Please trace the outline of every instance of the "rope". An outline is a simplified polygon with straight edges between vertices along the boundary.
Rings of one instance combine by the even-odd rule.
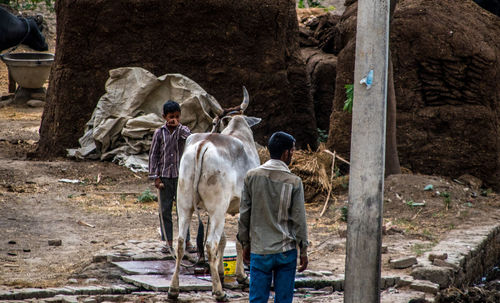
[[[182,261],[181,260],[180,265],[186,268],[191,268],[198,264],[200,264],[200,254],[198,254],[197,259],[195,262],[189,259],[189,255],[185,254],[185,256],[194,264],[190,265],[187,265],[182,263]],[[210,223],[210,218],[208,218],[206,228],[204,235],[203,247],[207,246],[206,245],[208,231],[208,227]],[[172,256],[173,256],[174,260],[177,260],[177,256],[174,252],[171,246],[169,246],[169,251]],[[199,210],[197,212],[199,221],[197,222],[202,222]],[[198,252],[200,248],[198,246]]]

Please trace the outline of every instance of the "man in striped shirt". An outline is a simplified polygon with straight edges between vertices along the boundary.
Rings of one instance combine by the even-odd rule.
[[[169,247],[165,247],[164,252],[168,252],[172,245],[173,232],[172,225],[172,204],[176,197],[179,167],[180,159],[183,152],[186,139],[191,133],[190,129],[180,123],[181,110],[179,105],[176,101],[169,100],[163,106],[163,117],[167,123],[155,131],[153,137],[149,157],[149,178],[154,180],[155,187],[159,190],[160,210],[160,221],[162,240],[167,240]],[[188,229],[186,247],[188,252],[192,253],[197,251],[195,246],[190,241],[190,235]],[[199,231],[201,227],[201,237],[203,237],[203,227],[200,223]]]

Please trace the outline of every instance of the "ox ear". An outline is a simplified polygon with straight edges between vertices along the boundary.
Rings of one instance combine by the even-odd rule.
[[[261,122],[262,119],[261,118],[253,117],[244,116],[245,119],[249,126],[252,127],[255,125],[256,125]]]
[[[39,27],[43,25],[43,15],[39,14],[37,14],[34,18],[34,19],[36,23]]]

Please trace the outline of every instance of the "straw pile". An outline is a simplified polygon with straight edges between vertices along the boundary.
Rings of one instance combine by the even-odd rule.
[[[306,203],[313,202],[324,202],[328,191],[338,192],[346,189],[348,182],[348,176],[337,176],[338,172],[337,165],[332,169],[332,155],[321,151],[325,149],[322,144],[317,151],[305,150],[297,150],[294,152],[292,162],[289,169],[295,174],[302,178],[304,189]],[[267,148],[259,148],[258,150],[261,164],[270,159]],[[332,176],[332,172],[333,170],[333,179]]]

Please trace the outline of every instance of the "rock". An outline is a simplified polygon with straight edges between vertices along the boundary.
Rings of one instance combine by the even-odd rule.
[[[0,97],[0,100],[3,101],[11,99],[14,97],[14,94],[9,94],[5,95],[1,95]]]
[[[38,101],[41,100],[42,102],[46,100],[46,93],[44,92],[35,92],[30,94],[31,98],[32,98]]]
[[[396,282],[396,287],[401,288],[399,287],[404,287],[410,285],[414,280],[414,278],[410,276],[401,276]]]
[[[388,247],[386,245],[382,245],[381,248],[381,253],[384,254],[388,253]]]
[[[93,256],[92,262],[95,263],[106,262],[107,260],[107,253],[103,251],[102,251],[96,255]]]
[[[451,268],[446,267],[428,266],[422,267],[414,268],[411,274],[411,276],[415,279],[423,280],[427,280],[438,284],[442,288],[447,288],[451,283],[453,271]]]
[[[472,189],[476,191],[480,189],[482,187],[483,181],[478,178],[468,174],[465,174],[456,179],[462,182],[468,186]]]
[[[329,286],[325,287],[319,290],[327,293],[332,293],[334,290],[333,286]]]
[[[27,105],[34,108],[40,108],[45,106],[45,102],[40,100],[31,99],[26,102]]]
[[[421,291],[427,293],[436,294],[439,290],[439,284],[433,283],[429,281],[423,280],[415,280],[410,284],[410,288],[414,290]]]
[[[58,239],[50,239],[52,240],[48,240],[48,245],[51,246],[61,246],[62,244],[62,240]]]
[[[444,260],[447,259],[448,255],[447,253],[441,252],[430,252],[428,258],[430,261],[434,261],[436,259]]]
[[[77,296],[61,296],[61,298],[62,302],[67,303],[78,303],[78,301]]]
[[[397,259],[393,259],[389,260],[390,267],[396,269],[401,269],[410,267],[417,263],[417,261],[416,257],[412,256],[410,257],[404,257]]]
[[[394,287],[399,279],[399,277],[393,276],[386,276],[381,278],[382,289],[387,289],[391,287]]]
[[[440,267],[447,267],[451,268],[455,270],[458,270],[459,267],[456,265],[441,259],[434,259],[432,263],[434,265]]]
[[[68,283],[73,284],[77,284],[78,282],[78,280],[73,278],[69,278],[71,279],[68,279]]]
[[[331,252],[342,250],[346,249],[345,248],[345,240],[344,242],[334,243],[328,243],[325,245],[325,249]]]
[[[347,236],[347,229],[345,228],[340,228],[338,231],[338,233],[339,237],[344,238],[348,237]]]
[[[98,279],[94,278],[89,278],[85,280],[84,283],[85,284],[93,284],[98,283]]]
[[[12,99],[9,100],[1,101],[0,102],[0,108],[2,108],[8,106],[12,103]]]

